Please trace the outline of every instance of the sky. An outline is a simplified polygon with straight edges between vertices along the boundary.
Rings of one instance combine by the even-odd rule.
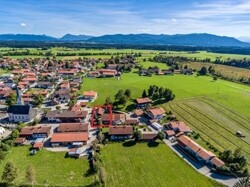
[[[209,33],[218,35],[247,38],[250,37],[250,0],[179,0],[0,0],[0,34],[5,34],[9,33],[16,34],[44,34],[56,37],[61,37],[67,33],[76,34],[83,34],[97,36],[108,34],[127,34],[131,33],[135,34],[139,33],[162,34],[177,34],[200,33]]]

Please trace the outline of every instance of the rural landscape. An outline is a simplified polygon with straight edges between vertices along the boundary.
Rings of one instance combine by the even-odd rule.
[[[0,187],[159,187],[250,187],[250,37],[249,33],[250,3],[244,0],[212,1],[189,0],[169,1],[134,1],[64,0],[24,1],[13,0],[1,2],[0,13]]]

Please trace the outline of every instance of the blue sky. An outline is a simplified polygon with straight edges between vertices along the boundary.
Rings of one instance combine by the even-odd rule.
[[[0,0],[0,33],[16,33],[39,34],[45,34],[57,37],[60,37],[67,33],[76,34],[85,34],[97,36],[99,35],[120,33],[125,34],[131,33],[172,34],[201,33],[209,33],[228,36],[239,37],[245,36],[250,37],[250,0],[208,0],[137,0],[45,0]]]

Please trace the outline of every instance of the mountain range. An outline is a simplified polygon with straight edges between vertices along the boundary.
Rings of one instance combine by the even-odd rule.
[[[84,35],[75,35],[67,34],[61,38],[57,38],[45,35],[20,34],[0,34],[0,41],[23,41],[21,42],[30,41],[38,42],[36,41],[45,42],[84,42],[89,43],[112,44],[118,44],[141,45],[164,45],[185,46],[218,47],[223,46],[230,47],[228,46],[250,47],[250,43],[244,42],[232,37],[220,36],[204,33],[199,34],[185,34],[167,35],[163,34],[159,35],[147,34],[123,34],[105,35],[96,37],[92,36]]]

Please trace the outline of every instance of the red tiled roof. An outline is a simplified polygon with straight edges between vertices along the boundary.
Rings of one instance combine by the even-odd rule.
[[[151,103],[152,101],[150,98],[146,97],[144,98],[140,98],[136,99],[136,102],[139,104],[147,103]]]
[[[15,143],[23,143],[24,142],[26,138],[22,137],[18,137],[17,139],[16,137]]]
[[[61,123],[58,128],[57,131],[60,132],[83,132],[88,131],[88,124],[86,123]]]
[[[84,96],[91,97],[96,97],[97,96],[97,92],[93,91],[84,91],[83,94]]]
[[[109,129],[109,135],[132,135],[133,133],[133,127],[128,125],[129,126],[110,126]]]
[[[41,149],[44,145],[44,143],[42,142],[35,142],[33,146],[31,147],[37,149]]]
[[[154,116],[161,115],[165,113],[165,110],[161,107],[159,108],[148,109],[148,113],[149,112]]]
[[[217,157],[215,157],[210,160],[212,164],[213,163],[216,167],[221,167],[225,165],[225,163]]]
[[[22,136],[36,134],[48,134],[50,132],[51,128],[51,126],[25,126],[27,127],[23,127],[21,130],[19,135]]]
[[[175,134],[176,133],[172,130],[166,130],[167,137],[168,136],[174,136]]]
[[[84,132],[78,133],[80,132],[76,132],[74,133],[55,133],[53,134],[51,139],[51,143],[55,143],[70,142],[84,142],[88,140],[88,133]]]
[[[156,138],[157,137],[157,133],[153,132],[142,132],[142,134],[141,139],[144,140],[152,140]]]
[[[134,113],[135,115],[139,116],[143,115],[144,111],[140,109],[139,110],[135,110]]]
[[[190,126],[189,128],[187,125],[186,126],[184,122],[180,121],[174,121],[169,123],[171,128],[173,129],[177,129],[181,132],[191,132]]]
[[[197,153],[199,156],[205,160],[211,159],[210,158],[215,156],[212,152],[205,150],[207,149],[201,148],[200,149]]]

